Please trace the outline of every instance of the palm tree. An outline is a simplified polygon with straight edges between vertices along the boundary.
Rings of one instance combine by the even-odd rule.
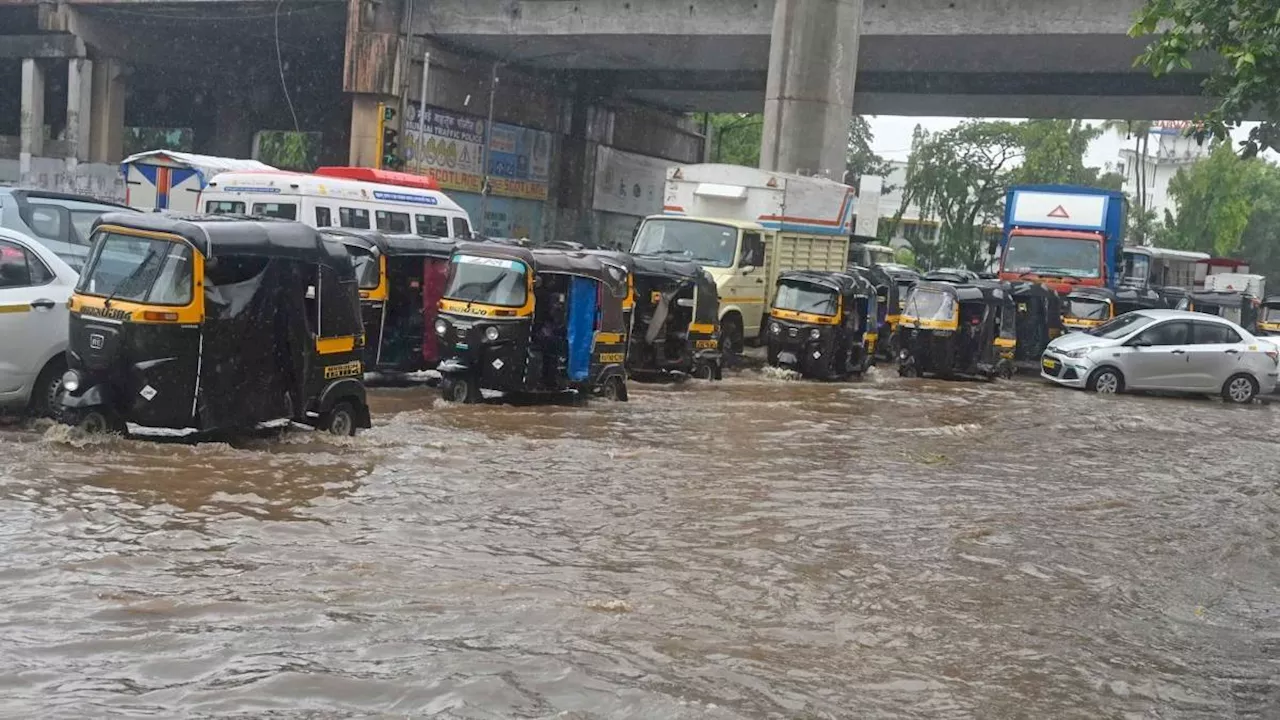
[[[1146,174],[1149,142],[1149,138],[1154,125],[1153,121],[1119,120],[1108,120],[1103,123],[1103,128],[1125,134],[1126,139],[1133,139],[1135,162],[1134,175],[1137,188],[1135,196],[1136,207],[1135,212],[1137,217],[1145,218],[1148,214],[1149,199],[1147,193],[1147,179]],[[1139,244],[1145,244],[1146,237],[1137,237]]]

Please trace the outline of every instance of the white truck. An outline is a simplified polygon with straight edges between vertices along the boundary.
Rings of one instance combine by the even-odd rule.
[[[700,263],[714,278],[719,292],[722,351],[727,355],[740,353],[746,339],[758,339],[779,273],[789,270],[840,271],[846,269],[857,194],[850,186],[822,178],[806,177],[725,164],[700,164],[668,168],[665,188],[663,214],[646,217],[639,226],[632,247],[632,253],[680,257]]]
[[[1265,286],[1265,277],[1261,275],[1241,273],[1220,273],[1206,276],[1204,280],[1204,289],[1208,292],[1242,292],[1248,294],[1261,301],[1265,296],[1264,292]]]
[[[217,175],[224,172],[269,172],[277,169],[255,160],[227,158],[164,150],[153,150],[132,155],[121,162],[121,169],[126,182],[126,205],[143,211],[162,210],[198,212],[200,208],[199,195]]]

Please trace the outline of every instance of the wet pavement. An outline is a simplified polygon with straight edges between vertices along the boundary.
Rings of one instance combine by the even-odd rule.
[[[445,406],[425,387],[374,391],[375,429],[350,441],[299,431],[282,440],[194,445],[73,437],[60,428],[0,428],[0,717],[155,717],[736,718],[1280,718],[1280,455],[1277,406],[1230,407],[1218,401],[1094,396],[1022,380],[994,384],[905,380],[878,372],[861,383],[813,384],[750,370],[718,384],[632,387],[631,403],[574,407]]]

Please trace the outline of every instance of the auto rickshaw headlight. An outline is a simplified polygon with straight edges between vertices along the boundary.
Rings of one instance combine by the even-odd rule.
[[[442,336],[446,334],[448,330],[448,325],[446,321],[442,319],[437,319],[434,325],[435,331],[438,335]]]
[[[809,336],[810,340],[819,340],[821,333],[818,328],[814,328],[810,330]]]
[[[490,326],[485,330],[485,334],[484,336],[487,341],[492,342],[496,341],[499,336],[499,329],[495,326]]]
[[[79,373],[74,370],[67,370],[62,377],[62,387],[69,392],[75,392],[80,389],[81,383],[81,378]]]
[[[770,332],[773,334],[777,334],[781,332],[781,327],[778,323],[774,322],[770,324]]]

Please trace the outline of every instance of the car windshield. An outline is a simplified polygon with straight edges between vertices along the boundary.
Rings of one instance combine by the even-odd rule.
[[[1111,312],[1110,304],[1106,300],[1083,298],[1068,298],[1065,316],[1073,318],[1095,320],[1106,320],[1110,318]]]
[[[779,309],[829,316],[834,316],[838,309],[838,296],[832,289],[804,282],[782,281],[778,287],[773,306]]]
[[[934,290],[916,288],[910,291],[904,304],[903,315],[924,320],[952,320],[956,315],[956,308],[953,296]]]
[[[1095,328],[1084,331],[1088,334],[1107,339],[1118,339],[1126,336],[1153,322],[1152,318],[1146,315],[1138,313],[1128,313]]]
[[[119,233],[99,233],[93,255],[76,289],[80,293],[130,301],[164,305],[185,305],[191,301],[193,273],[191,247],[181,242],[138,237]]]
[[[670,219],[652,219],[644,221],[633,244],[632,252],[636,254],[653,255],[681,256],[706,266],[717,267],[732,267],[736,256],[738,230],[734,227],[712,223]]]
[[[517,307],[524,305],[527,295],[525,265],[519,261],[466,255],[456,255],[451,263],[448,280],[444,294],[445,298],[500,306]]]
[[[1101,274],[1101,257],[1098,242],[1094,240],[1030,235],[1011,235],[1002,265],[1003,272],[1045,274],[1083,278],[1098,278]]]

